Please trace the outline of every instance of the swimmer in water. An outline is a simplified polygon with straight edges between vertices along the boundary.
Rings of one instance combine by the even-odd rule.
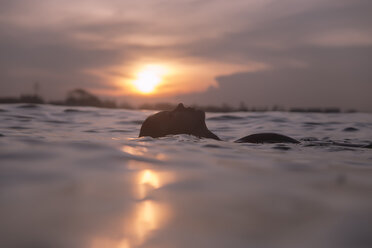
[[[211,132],[207,127],[205,121],[205,112],[201,110],[197,110],[189,107],[185,108],[181,102],[173,111],[162,111],[148,117],[143,123],[141,127],[139,137],[148,136],[155,138],[162,137],[168,135],[187,134],[202,138],[208,138],[217,140],[221,140],[218,136]],[[256,134],[249,135],[234,141],[237,143],[290,143],[297,144],[301,142],[288,136],[275,133],[258,133]],[[329,142],[317,142],[309,145],[333,145],[346,147],[365,148],[372,148],[372,143],[366,145],[360,144],[340,143],[331,141]]]
[[[139,137],[148,136],[155,138],[162,137],[167,135],[186,134],[193,135],[200,138],[209,138],[217,140],[221,140],[218,136],[211,132],[207,127],[205,121],[205,112],[201,110],[197,110],[189,107],[185,108],[181,102],[173,111],[163,111],[150,116],[145,120],[141,127]],[[259,133],[246,136],[234,142],[241,143],[300,143],[299,141],[284,135],[273,133]]]

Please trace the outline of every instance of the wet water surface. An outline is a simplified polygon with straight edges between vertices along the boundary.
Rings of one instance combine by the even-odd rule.
[[[360,113],[344,114],[310,114],[274,112],[254,113],[207,114],[207,126],[224,141],[201,139],[186,135],[160,138],[137,138],[142,121],[153,112],[18,104],[14,105],[0,105],[0,247],[68,247],[91,248],[178,247],[372,247],[372,149],[328,145],[334,142],[367,145],[372,141],[372,115]],[[277,132],[301,140],[301,144],[237,144],[232,141],[256,132]]]

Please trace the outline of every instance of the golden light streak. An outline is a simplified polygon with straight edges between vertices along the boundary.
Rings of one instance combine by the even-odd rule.
[[[161,153],[150,153],[146,147],[134,146],[126,146],[126,145],[121,148],[121,149],[123,152],[134,156],[139,156],[148,158],[152,158],[163,161],[167,159],[167,157],[165,154]],[[142,168],[144,166],[135,166],[137,165],[141,165],[141,162],[139,162],[133,163],[131,162],[127,164],[129,168],[134,169]],[[145,165],[147,166],[146,162]]]
[[[139,180],[138,195],[139,199],[143,199],[147,197],[148,192],[152,190],[152,189],[156,189],[160,187],[161,185],[159,176],[154,172],[150,170],[144,170],[144,171],[140,173]]]
[[[142,243],[150,232],[157,229],[159,225],[159,221],[160,213],[161,209],[152,201],[148,200],[140,203],[137,208],[137,214],[134,225],[133,226],[136,234],[135,234],[137,242],[138,243]]]
[[[158,176],[153,172],[150,170],[145,170],[142,175],[141,179],[140,184],[147,184],[151,186],[156,189],[160,187],[159,180]]]
[[[122,218],[124,223],[117,227],[122,229],[123,236],[106,236],[106,235],[95,237],[90,246],[92,248],[134,248],[140,246],[152,235],[154,231],[159,229],[166,225],[172,214],[172,210],[168,203],[145,198],[150,192],[152,190],[158,189],[175,179],[167,172],[156,171],[148,168],[147,169],[143,169],[134,174],[133,186],[143,193],[142,198],[137,200],[130,211],[124,211]]]
[[[122,149],[123,152],[136,156],[144,156],[147,152],[147,148],[143,147],[137,147],[127,146],[123,146]]]

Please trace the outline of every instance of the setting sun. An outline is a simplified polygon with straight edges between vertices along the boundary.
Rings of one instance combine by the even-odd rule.
[[[162,82],[163,78],[163,77],[168,71],[165,66],[155,65],[147,65],[138,72],[137,75],[136,79],[133,81],[133,85],[137,91],[143,94],[149,94],[155,91],[156,87]]]

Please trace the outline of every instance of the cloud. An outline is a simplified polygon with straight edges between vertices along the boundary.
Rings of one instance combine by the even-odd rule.
[[[370,100],[372,73],[368,68],[368,62],[372,54],[372,48],[356,48],[312,48],[297,54],[303,59],[309,62],[309,66],[303,67],[293,67],[277,68],[269,71],[251,72],[241,72],[217,77],[218,87],[211,87],[207,91],[202,93],[179,96],[177,100],[185,102],[189,104],[197,103],[202,104],[217,104],[226,103],[237,105],[241,102],[245,102],[247,106],[254,107],[270,107],[276,105],[288,108],[293,107],[340,107],[344,109],[357,109],[365,111],[372,111],[372,104]]]
[[[129,78],[134,67],[145,61],[157,61],[176,64],[190,74],[181,74],[169,83],[191,89],[197,92],[216,84],[213,78],[218,78],[220,84],[224,75],[231,75],[242,72],[278,73],[278,77],[286,77],[286,73],[307,68],[317,75],[324,68],[316,67],[312,64],[327,59],[326,53],[337,57],[342,48],[347,48],[347,52],[351,54],[355,63],[367,63],[364,59],[355,57],[361,47],[368,50],[372,45],[372,20],[370,16],[371,2],[367,0],[310,0],[237,0],[232,3],[220,0],[190,0],[176,1],[164,0],[144,1],[94,0],[81,2],[56,0],[10,1],[0,0],[0,29],[1,33],[0,48],[4,55],[0,59],[2,73],[0,77],[2,95],[15,94],[28,86],[30,81],[39,80],[48,96],[55,97],[75,86],[84,87],[101,92],[115,91],[117,78]],[[360,70],[366,65],[360,64],[360,68],[352,67],[354,71],[369,78],[369,73]],[[350,86],[352,82],[341,79],[337,81],[341,88]],[[332,65],[326,65],[329,69],[328,74],[337,77],[337,72]],[[332,63],[341,63],[335,59]],[[280,87],[285,89],[286,83]]]
[[[327,32],[321,34],[316,37],[309,37],[309,44],[312,44],[320,46],[337,46],[341,47],[354,46],[358,47],[361,46],[372,46],[372,31],[367,30],[363,31],[359,30],[354,30],[334,30]]]

